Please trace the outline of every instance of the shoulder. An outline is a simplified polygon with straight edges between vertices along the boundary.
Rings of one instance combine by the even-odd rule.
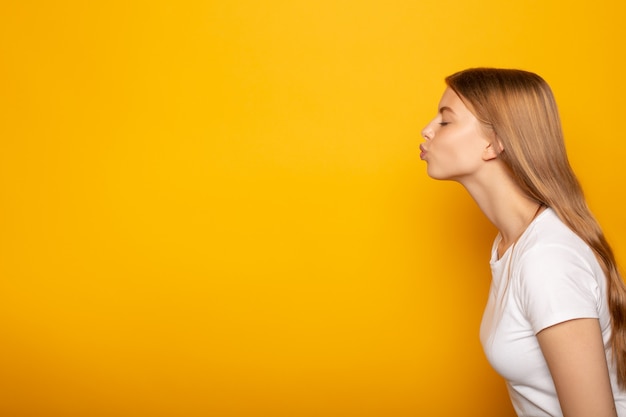
[[[559,220],[552,211],[538,221],[520,243],[512,265],[514,283],[521,307],[531,322],[536,333],[546,327],[562,321],[583,317],[597,317],[602,298],[601,290],[603,275],[592,250],[573,232]]]
[[[526,267],[531,267],[541,265],[546,266],[573,263],[583,265],[592,270],[597,261],[593,252],[589,246],[575,233],[564,224],[552,210],[548,209],[538,217],[518,243],[516,250],[516,263]]]

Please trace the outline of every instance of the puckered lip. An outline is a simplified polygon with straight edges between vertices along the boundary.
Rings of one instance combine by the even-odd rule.
[[[427,150],[425,148],[423,143],[419,145],[420,153],[420,159],[424,159],[427,152]]]

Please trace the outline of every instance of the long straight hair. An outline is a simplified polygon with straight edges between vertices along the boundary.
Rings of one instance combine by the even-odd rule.
[[[596,220],[588,207],[581,187],[569,163],[565,148],[560,120],[555,100],[550,87],[540,76],[530,72],[511,69],[473,68],[458,72],[446,78],[446,83],[462,100],[488,131],[494,132],[504,149],[499,156],[509,168],[521,189],[532,199],[553,209],[557,216],[594,251],[607,279],[608,305],[611,317],[612,333],[611,337],[612,357],[615,363],[620,387],[626,388],[626,287],[619,273],[613,252]]]

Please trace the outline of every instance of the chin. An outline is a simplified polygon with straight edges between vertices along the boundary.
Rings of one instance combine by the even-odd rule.
[[[468,175],[463,171],[457,170],[453,172],[434,169],[430,164],[427,168],[427,175],[431,178],[436,180],[445,181],[452,181],[461,182],[461,179]]]
[[[437,180],[448,180],[451,178],[448,176],[444,175],[443,176],[441,172],[438,172],[434,170],[429,167],[427,170],[427,175],[431,178]]]

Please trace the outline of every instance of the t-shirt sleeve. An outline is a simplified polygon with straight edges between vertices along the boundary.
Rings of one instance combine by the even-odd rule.
[[[598,314],[600,302],[600,289],[592,268],[586,260],[581,255],[570,248],[558,245],[552,245],[532,248],[520,261],[519,290],[521,307],[530,323],[535,334],[548,327],[569,320],[581,318],[599,318]]]

